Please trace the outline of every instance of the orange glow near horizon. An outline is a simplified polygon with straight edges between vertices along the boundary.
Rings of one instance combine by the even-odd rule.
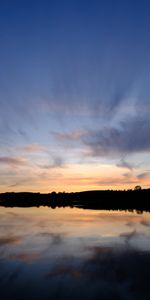
[[[31,167],[25,168],[27,167],[22,168],[22,179],[20,175],[21,172],[18,171],[18,176],[16,179],[16,184],[13,180],[9,186],[4,185],[6,184],[1,185],[0,192],[4,192],[11,191],[18,192],[25,191],[47,193],[54,191],[59,192],[74,192],[88,190],[125,189],[135,188],[133,187],[140,184],[144,188],[149,188],[149,178],[142,178],[139,180],[136,176],[136,174],[131,176],[129,172],[125,173],[125,170],[113,165],[101,164],[72,164],[65,167],[46,170],[45,169],[43,173],[39,168],[34,169]],[[23,181],[25,177],[27,180]],[[10,179],[11,182],[11,176]]]

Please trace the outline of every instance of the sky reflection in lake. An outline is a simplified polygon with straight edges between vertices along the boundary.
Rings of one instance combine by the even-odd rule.
[[[84,298],[89,299],[150,299],[150,289],[149,285],[150,271],[150,214],[146,213],[140,214],[128,212],[115,212],[87,210],[73,208],[63,208],[53,209],[44,207],[36,208],[1,208],[0,209],[0,287],[2,300],[9,299],[80,299]]]

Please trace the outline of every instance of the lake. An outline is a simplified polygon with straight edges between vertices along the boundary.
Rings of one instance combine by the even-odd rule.
[[[29,208],[8,208],[0,207],[0,300],[15,299],[19,300],[30,299],[63,299],[67,300],[82,299],[120,300],[125,299],[142,299],[140,300],[150,299],[150,213],[145,212],[141,213],[125,211],[108,211],[92,210],[66,207],[53,209],[49,207]]]

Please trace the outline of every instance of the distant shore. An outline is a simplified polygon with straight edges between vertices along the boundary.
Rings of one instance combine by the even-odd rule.
[[[150,211],[150,189],[141,189],[139,190],[116,191],[112,190],[89,191],[70,193],[58,193],[54,192],[46,194],[25,192],[21,192],[17,193],[13,192],[1,193],[0,196],[0,206],[9,207],[33,207],[46,206],[54,208],[57,207],[68,207],[66,206],[74,207],[78,207],[88,209],[107,209],[136,210],[140,212],[145,211]]]

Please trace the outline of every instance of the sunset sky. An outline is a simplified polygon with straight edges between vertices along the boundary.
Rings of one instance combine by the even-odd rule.
[[[144,188],[150,187],[150,1],[142,0],[42,0],[1,0],[0,5],[0,192],[13,191],[37,191],[41,192],[62,191],[75,191],[99,189],[127,189],[139,184]]]

